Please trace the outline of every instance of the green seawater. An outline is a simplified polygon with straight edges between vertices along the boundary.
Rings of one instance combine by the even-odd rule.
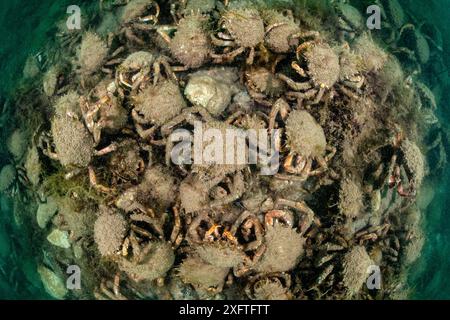
[[[34,55],[42,52],[44,44],[55,30],[55,22],[66,15],[67,6],[77,4],[83,10],[96,10],[99,1],[65,0],[1,0],[0,5],[0,99],[1,105],[16,88],[17,82],[22,76],[23,65],[30,54]],[[443,173],[433,180],[431,187],[434,197],[426,212],[423,213],[425,217],[424,227],[426,234],[426,240],[421,257],[411,268],[409,274],[409,283],[413,290],[412,299],[450,299],[450,169],[447,165]],[[3,194],[0,198],[1,207],[0,218],[0,299],[50,299],[43,288],[38,276],[35,263],[36,249],[33,245],[32,230],[19,228],[14,221],[12,202]],[[438,114],[444,130],[450,130],[447,124],[450,119],[450,80],[447,70],[450,65],[450,0],[399,0],[417,19],[419,24],[425,18],[438,26],[444,36],[444,61],[446,65],[439,77],[442,90]],[[0,129],[0,167],[8,162],[5,149],[5,133],[15,124],[13,119],[7,119]],[[363,7],[372,2],[365,0],[360,1],[350,1],[353,5]],[[299,5],[308,1],[298,0]],[[316,0],[325,3],[326,1]]]

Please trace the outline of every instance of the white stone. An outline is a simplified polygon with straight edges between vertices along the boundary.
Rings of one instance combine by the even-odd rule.
[[[69,240],[69,236],[67,231],[62,231],[58,229],[54,229],[47,237],[47,240],[54,245],[63,248],[67,249],[71,247],[70,241]]]
[[[66,294],[67,294],[67,290],[65,285],[62,279],[57,276],[54,272],[47,268],[43,266],[38,266],[38,272],[43,283],[44,287],[48,294],[57,299],[63,299]]]
[[[49,197],[46,203],[43,203],[39,205],[36,216],[37,220],[37,222],[40,228],[44,229],[55,214],[57,212],[58,208],[56,203],[53,198]]]

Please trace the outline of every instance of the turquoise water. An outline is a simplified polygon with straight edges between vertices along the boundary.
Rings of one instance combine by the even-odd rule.
[[[14,89],[22,75],[23,66],[28,56],[40,52],[48,38],[55,30],[55,21],[64,16],[68,5],[77,4],[84,10],[91,10],[97,5],[97,1],[64,0],[52,1],[11,0],[0,2],[0,91],[2,103]],[[410,270],[410,285],[414,290],[411,298],[422,299],[450,299],[450,196],[448,195],[450,170],[447,165],[445,170],[434,177],[431,189],[434,193],[433,201],[424,214],[426,218],[425,227],[427,238],[421,258]],[[28,299],[49,298],[38,279],[34,258],[36,254],[32,245],[33,235],[17,228],[12,215],[12,204],[5,196],[1,196],[0,231],[0,299]],[[446,36],[443,55],[446,65],[450,66],[449,48],[450,44],[450,29],[448,22],[450,15],[450,0],[430,1],[418,0],[400,1],[412,11],[416,17],[422,17],[433,21]],[[444,67],[439,79],[443,90],[438,112],[445,131],[450,131],[446,124],[450,118],[450,80]],[[4,147],[4,133],[14,123],[8,120],[1,130],[0,164],[3,166],[6,162]],[[353,1],[353,5],[358,5],[358,1]],[[366,4],[371,1],[362,1]]]

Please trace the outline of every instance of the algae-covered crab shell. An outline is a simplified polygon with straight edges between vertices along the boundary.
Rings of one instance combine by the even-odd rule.
[[[361,64],[361,57],[353,52],[349,49],[343,49],[340,53],[339,57],[340,69],[340,75],[339,80],[342,81],[350,80],[351,82],[354,77],[359,75],[362,70],[360,66]]]
[[[344,286],[347,290],[347,293],[350,297],[358,293],[366,281],[369,274],[367,272],[369,267],[374,264],[366,250],[363,246],[355,246],[348,252],[344,255],[342,264],[343,270],[343,277],[342,281]]]
[[[177,269],[178,276],[186,283],[191,284],[198,288],[205,289],[221,287],[223,284],[228,273],[230,269],[229,268],[219,267],[206,263],[198,257],[194,256],[190,256],[185,259]]]
[[[387,54],[369,35],[365,34],[356,39],[353,45],[354,52],[361,57],[363,71],[368,72],[379,71],[385,64],[388,58]]]
[[[94,141],[92,136],[81,121],[65,116],[55,116],[52,121],[51,126],[51,130],[56,151],[59,160],[63,166],[68,166],[85,167],[90,163],[94,153]]]
[[[200,245],[196,248],[196,253],[206,262],[217,267],[230,268],[236,267],[240,265],[244,260],[244,256],[242,251],[237,247],[231,244],[218,241],[220,242],[207,243]]]
[[[308,69],[308,74],[313,82],[318,86],[324,86],[327,88],[331,88],[338,81],[340,73],[340,64],[338,55],[334,51],[328,44],[322,42],[312,45],[312,47],[306,50],[303,55],[307,63]]]
[[[148,190],[151,197],[157,201],[161,206],[166,208],[173,204],[175,200],[177,188],[176,181],[175,177],[173,176],[167,168],[160,165],[156,165],[148,168],[145,172],[143,185],[144,185],[146,190]]]
[[[81,72],[84,76],[88,76],[96,72],[102,66],[105,61],[107,57],[108,52],[108,48],[106,44],[95,32],[87,31],[83,36],[78,55],[79,63],[81,68]]]
[[[203,65],[208,60],[211,49],[211,41],[207,29],[207,18],[199,14],[191,14],[180,20],[175,34],[170,43],[170,50],[173,57],[188,68],[197,68]]]
[[[291,36],[299,32],[300,32],[300,27],[291,19],[276,11],[273,10],[263,11],[262,16],[264,21],[267,26],[266,28],[265,41],[266,46],[271,50],[276,53],[287,53],[294,46],[298,45],[298,39],[291,39]]]
[[[119,269],[127,274],[132,279],[137,282],[144,281],[151,281],[161,277],[164,277],[171,268],[175,260],[175,255],[169,242],[161,241],[149,242],[142,250],[148,253],[143,257],[137,263],[130,261],[123,257],[119,257],[118,263]]]
[[[121,8],[120,16],[120,20],[121,24],[125,24],[144,16],[149,7],[156,1],[154,0],[130,0],[132,1],[127,1],[127,5]]]
[[[264,241],[266,248],[261,258],[253,268],[258,272],[262,272],[266,273],[275,272],[286,272],[295,268],[304,252],[304,248],[305,238],[294,229],[279,224],[274,226],[267,226],[266,232],[264,237]]]
[[[107,160],[107,166],[113,174],[118,176],[128,181],[137,179],[144,162],[140,154],[140,149],[138,144],[135,140],[129,139],[117,142],[117,148],[116,152],[109,154]]]
[[[363,208],[363,195],[361,190],[362,186],[356,183],[353,178],[345,177],[341,182],[339,193],[339,209],[341,214],[349,218],[355,218],[360,215]]]
[[[307,111],[297,110],[293,110],[290,114],[286,122],[286,133],[290,150],[305,157],[321,157],[325,152],[327,143],[323,129]]]
[[[62,116],[62,117],[75,115],[73,116],[81,117],[81,111],[79,105],[80,100],[80,96],[74,91],[70,91],[66,94],[58,98],[53,108],[54,113],[58,116]]]
[[[151,67],[153,63],[155,60],[155,56],[151,52],[143,51],[136,51],[138,52],[131,53],[121,64],[118,69],[118,70],[123,71],[137,71],[144,68],[149,67]]]
[[[126,231],[126,222],[122,215],[118,213],[110,212],[102,212],[99,216],[95,222],[94,227],[94,238],[98,248],[102,256],[108,256],[113,254],[117,252],[120,248],[124,239]]]
[[[254,47],[264,41],[264,23],[259,13],[256,9],[248,8],[243,9],[232,9],[225,11],[221,18],[222,25],[230,34],[238,46],[247,48]]]
[[[279,97],[285,90],[285,86],[283,81],[276,77],[271,71],[266,68],[262,67],[256,67],[249,70],[245,72],[247,84],[250,88],[262,93],[270,97]]]
[[[134,109],[142,116],[143,120],[149,124],[162,125],[180,113],[186,107],[186,103],[177,84],[170,81],[162,81],[157,83],[159,84],[149,86],[133,98],[134,105]]]
[[[55,93],[57,87],[58,81],[58,79],[62,71],[60,66],[56,65],[55,65],[51,67],[50,67],[44,75],[43,78],[43,89],[45,94],[49,97],[53,96]]]
[[[193,12],[196,13],[196,12],[203,13],[209,13],[215,9],[216,5],[216,0],[187,0],[186,5],[184,9],[184,14],[188,14]]]
[[[421,151],[417,145],[413,142],[407,139],[402,142],[401,148],[403,156],[405,161],[405,165],[411,176],[414,184],[415,189],[419,189],[422,183],[425,174],[425,160],[423,155]]]
[[[290,294],[287,288],[284,287],[281,282],[274,279],[267,278],[260,280],[254,284],[253,288],[252,297],[255,300],[290,300]]]

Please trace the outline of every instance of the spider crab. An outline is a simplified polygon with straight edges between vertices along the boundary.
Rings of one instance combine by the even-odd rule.
[[[414,197],[418,188],[420,187],[425,174],[425,161],[422,153],[419,148],[415,143],[404,137],[403,133],[399,132],[395,137],[392,145],[394,153],[390,161],[388,183],[390,189],[396,187],[399,195],[403,197]],[[407,180],[408,187],[404,187]]]
[[[326,138],[323,129],[307,111],[301,110],[294,110],[289,113],[287,120],[285,129],[287,138],[286,144],[289,148],[289,152],[284,161],[283,168],[289,174],[277,174],[276,178],[287,180],[297,180],[304,181],[309,177],[323,174],[328,168],[328,163],[333,157],[336,152],[336,148],[327,145]],[[318,164],[318,168],[313,168],[314,161]]]
[[[329,45],[319,38],[319,33],[315,31],[311,31],[295,35],[295,37],[304,38],[313,38],[313,40],[304,42],[297,47],[296,52],[297,61],[294,61],[290,64],[296,73],[307,81],[297,82],[282,73],[278,76],[295,92],[287,94],[302,100],[305,99],[309,100],[314,99],[312,104],[317,104],[322,100],[324,93],[332,88],[339,79],[340,73],[340,64],[339,57]]]
[[[249,49],[249,53],[245,62],[250,65],[253,64],[255,53],[255,47],[264,42],[265,33],[264,22],[257,10],[252,8],[228,8],[222,15],[219,24],[224,31],[218,33],[217,36],[212,36],[212,41],[213,45],[226,48],[226,50],[222,53],[212,53],[211,56],[217,64],[225,61],[231,61]]]

